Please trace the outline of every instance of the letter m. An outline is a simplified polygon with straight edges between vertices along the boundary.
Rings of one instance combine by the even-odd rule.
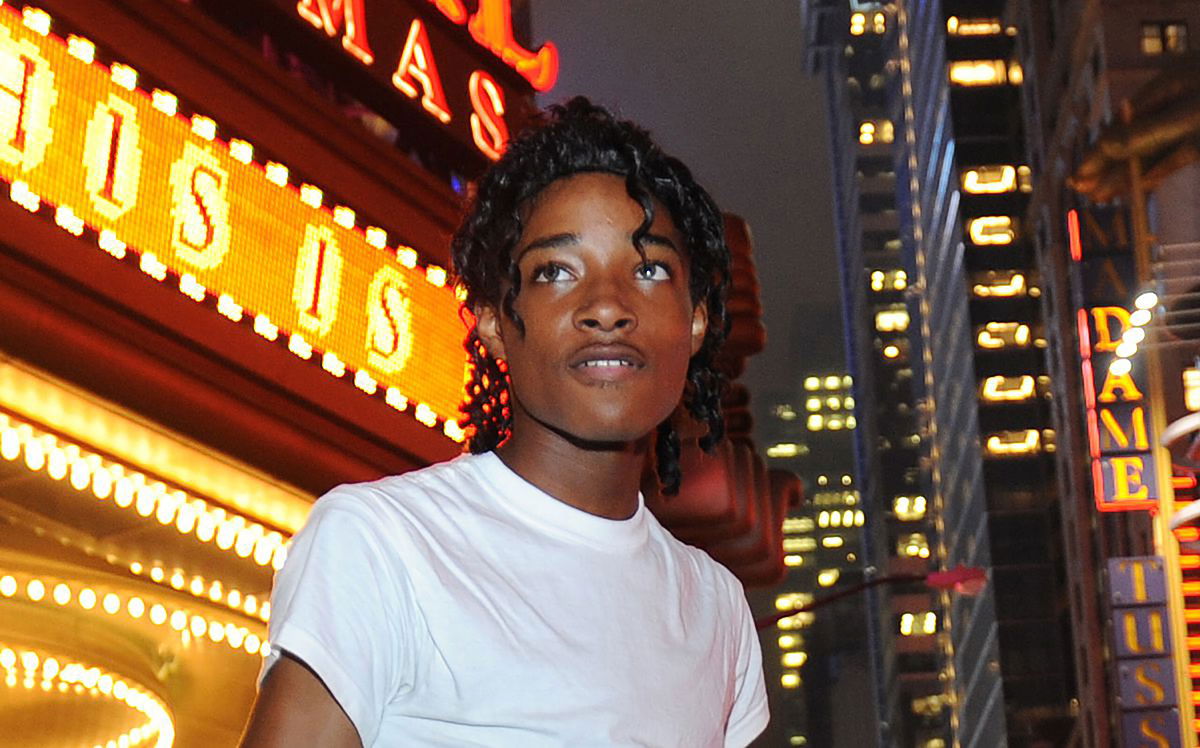
[[[299,0],[297,7],[298,14],[315,27],[324,31],[327,36],[333,37],[342,32],[342,44],[345,49],[366,65],[372,64],[374,59],[367,40],[364,0]]]

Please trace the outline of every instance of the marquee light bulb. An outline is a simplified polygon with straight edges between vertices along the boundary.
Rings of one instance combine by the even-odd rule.
[[[1112,361],[1109,366],[1109,372],[1116,376],[1122,376],[1126,375],[1131,371],[1132,367],[1131,363],[1128,358],[1117,358]]]
[[[1134,305],[1138,310],[1149,310],[1158,305],[1159,299],[1156,293],[1152,291],[1147,291],[1140,294],[1135,298]]]

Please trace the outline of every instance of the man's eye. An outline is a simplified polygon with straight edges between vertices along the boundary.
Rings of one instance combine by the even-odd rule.
[[[660,281],[670,279],[671,275],[670,269],[664,263],[658,262],[648,262],[639,266],[636,272],[638,279]]]
[[[531,275],[532,282],[553,282],[567,279],[566,269],[559,265],[551,263],[540,266],[534,269]]]

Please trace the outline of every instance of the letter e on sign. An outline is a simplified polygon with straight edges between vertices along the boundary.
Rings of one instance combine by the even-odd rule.
[[[50,115],[57,101],[54,75],[48,62],[32,42],[14,40],[8,30],[0,25],[0,160],[18,166],[24,171],[29,171],[41,163],[52,137]]]
[[[343,262],[340,249],[331,228],[311,225],[306,226],[304,239],[298,255],[293,291],[293,300],[299,315],[300,327],[307,332],[320,336],[326,335],[336,318]]]
[[[369,287],[367,312],[368,316],[367,336],[368,364],[379,373],[389,375],[397,374],[404,369],[412,354],[412,316],[410,300],[407,294],[407,283],[403,275],[397,268],[386,266],[377,271]]]
[[[185,143],[182,156],[171,166],[170,179],[172,191],[172,231],[171,240],[177,256],[184,263],[198,270],[208,270],[217,267],[229,250],[230,242],[228,187],[228,173],[221,166],[215,155],[194,143]]]
[[[139,140],[139,130],[136,107],[111,93],[107,101],[98,102],[86,128],[84,161],[86,190],[93,205],[100,214],[111,220],[117,219],[136,204],[142,156]]]

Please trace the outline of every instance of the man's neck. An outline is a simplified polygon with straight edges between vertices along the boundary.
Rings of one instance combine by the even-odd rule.
[[[507,466],[527,481],[549,495],[569,505],[594,515],[616,520],[630,518],[638,508],[637,496],[646,455],[644,444],[634,443],[615,445],[581,445],[561,435],[550,432],[535,430],[523,432],[522,438],[515,435],[497,449],[497,454]]]

